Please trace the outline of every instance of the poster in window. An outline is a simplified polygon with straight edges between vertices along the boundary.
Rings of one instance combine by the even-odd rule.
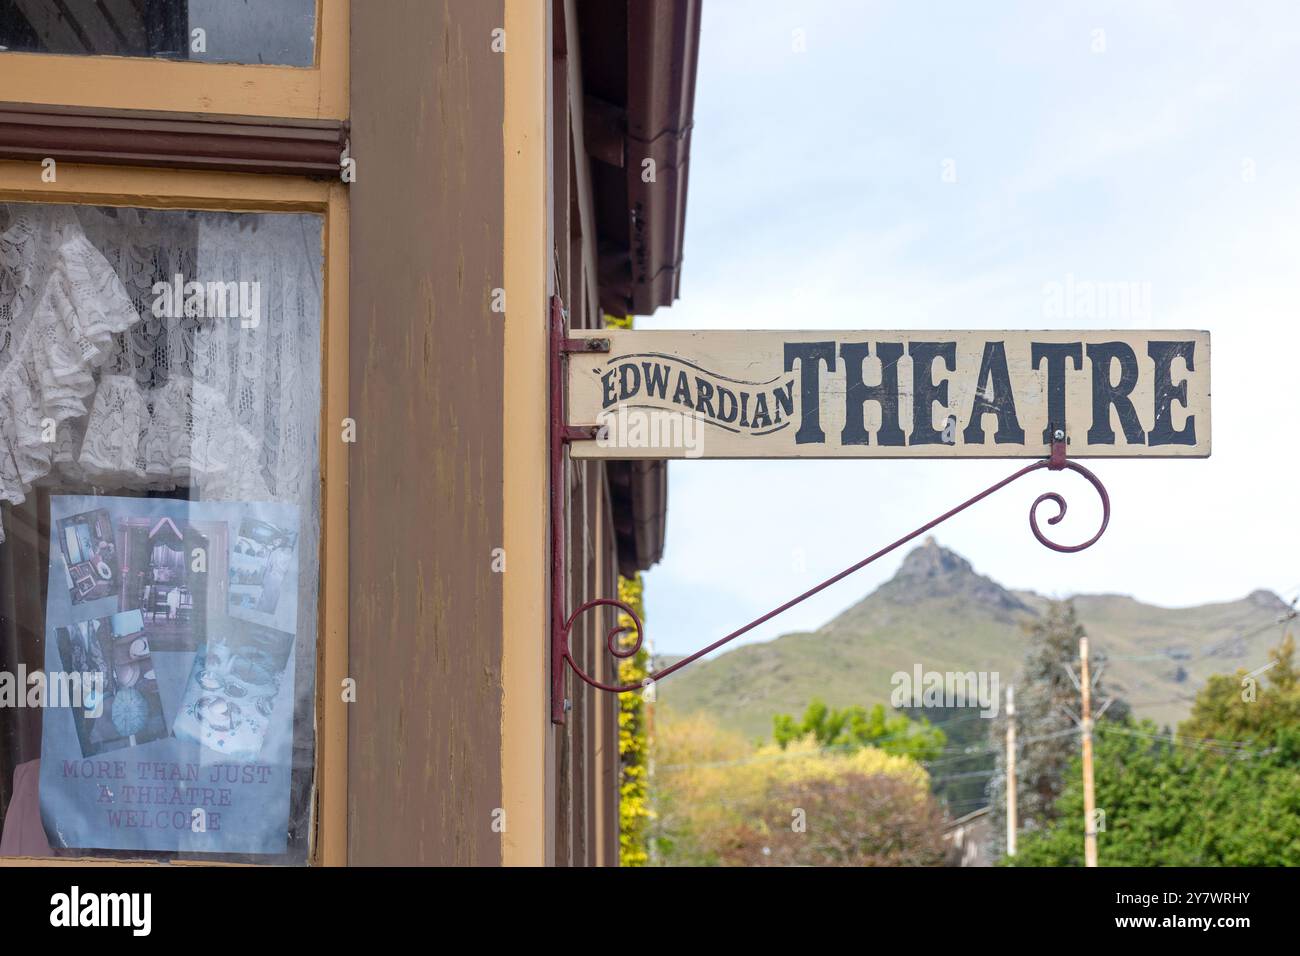
[[[280,854],[287,847],[293,758],[299,517],[295,505],[264,502],[203,502],[121,497],[55,496],[51,500],[51,532],[87,527],[92,550],[113,546],[112,588],[79,595],[75,588],[48,590],[46,671],[86,675],[84,699],[47,710],[43,724],[40,798],[43,821],[51,847],[79,850],[138,850],[228,854]],[[50,581],[64,580],[85,555],[80,531],[75,532],[78,548],[50,548]]]

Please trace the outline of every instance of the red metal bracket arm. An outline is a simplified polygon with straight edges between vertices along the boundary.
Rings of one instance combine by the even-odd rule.
[[[564,662],[567,656],[567,626],[562,636],[560,629],[565,617],[566,565],[566,519],[569,494],[565,466],[565,446],[572,441],[596,439],[598,432],[597,425],[573,427],[566,424],[564,355],[574,352],[609,352],[611,342],[606,338],[572,338],[567,335],[567,315],[559,296],[552,296],[550,302],[549,329],[549,414],[550,447],[549,503],[551,528],[550,609],[551,631],[551,708],[553,723],[563,723],[569,703],[565,695]]]
[[[1074,471],[1082,475],[1098,492],[1102,507],[1102,522],[1094,535],[1081,543],[1067,546],[1050,540],[1038,526],[1037,508],[1048,500],[1057,506],[1057,514],[1046,519],[1049,526],[1059,523],[1068,511],[1064,497],[1056,492],[1042,493],[1031,505],[1029,516],[1030,529],[1040,543],[1056,552],[1073,553],[1087,549],[1102,537],[1110,521],[1110,501],[1105,487],[1091,470],[1067,458],[1067,441],[1063,430],[1054,430],[1050,457],[1035,461],[854,564],[701,649],[635,684],[608,684],[590,677],[574,660],[568,642],[573,626],[582,613],[603,606],[616,608],[632,619],[632,627],[616,626],[606,636],[606,649],[617,659],[627,659],[636,654],[643,644],[643,624],[633,609],[622,601],[605,597],[586,602],[566,617],[564,611],[564,505],[567,495],[564,479],[563,444],[574,439],[596,437],[585,429],[568,429],[564,423],[562,355],[568,351],[587,351],[591,340],[563,338],[563,312],[556,299],[552,308],[552,357],[551,376],[552,452],[551,505],[552,531],[552,595],[551,618],[552,722],[562,723],[569,704],[564,693],[564,667],[565,663],[585,684],[614,694],[639,690],[681,669],[851,575],[1023,477],[1040,469]],[[622,635],[635,633],[635,641],[621,646]]]

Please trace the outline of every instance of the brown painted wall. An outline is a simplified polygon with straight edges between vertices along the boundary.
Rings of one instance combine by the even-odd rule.
[[[496,864],[501,852],[491,813],[500,806],[502,577],[490,571],[491,551],[502,543],[503,326],[489,307],[491,290],[503,284],[503,58],[490,50],[491,31],[504,23],[503,0],[389,0],[353,4],[351,43],[352,156],[357,160],[357,181],[351,188],[351,410],[359,435],[350,453],[350,670],[357,683],[357,701],[349,707],[349,861],[354,864]]]

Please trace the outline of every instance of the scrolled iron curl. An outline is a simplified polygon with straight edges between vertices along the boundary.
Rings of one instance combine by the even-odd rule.
[[[1032,533],[1040,543],[1052,550],[1063,553],[1077,553],[1090,547],[1098,541],[1107,529],[1110,518],[1110,504],[1108,494],[1104,486],[1094,473],[1085,467],[1067,459],[1061,466],[1051,470],[1072,470],[1082,475],[1092,485],[1099,495],[1102,506],[1102,518],[1100,526],[1093,536],[1081,543],[1073,545],[1060,544],[1047,537],[1039,527],[1037,516],[1039,505],[1049,501],[1057,506],[1057,513],[1046,520],[1049,525],[1056,525],[1066,516],[1067,504],[1065,498],[1057,492],[1046,492],[1038,496],[1030,507],[1029,518]],[[1040,463],[1041,467],[1052,467],[1046,463]]]
[[[596,688],[615,693],[620,693],[642,689],[645,685],[641,683],[622,685],[605,684],[591,677],[575,661],[569,648],[569,637],[573,626],[581,614],[601,606],[615,607],[632,619],[633,626],[617,625],[607,633],[605,643],[610,654],[621,660],[633,657],[643,646],[644,637],[643,624],[638,614],[626,602],[608,598],[599,598],[586,602],[575,610],[566,621],[562,630],[562,657],[584,682]],[[622,635],[635,633],[635,641],[628,646],[620,647],[619,639]]]

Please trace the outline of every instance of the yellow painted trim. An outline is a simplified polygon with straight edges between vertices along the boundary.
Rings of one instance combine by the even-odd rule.
[[[322,507],[321,610],[318,624],[316,793],[313,809],[315,828],[308,860],[329,865],[346,864],[347,742],[347,712],[338,689],[348,670],[348,522],[347,447],[342,443],[339,422],[346,414],[348,399],[348,194],[343,183],[276,176],[68,164],[58,165],[56,183],[42,183],[39,163],[0,160],[0,201],[56,202],[234,211],[316,212],[324,215],[325,291],[322,361],[323,386],[321,452]],[[2,858],[0,865],[65,865],[70,859]],[[111,862],[150,865],[147,861],[79,859],[84,864],[103,865]],[[203,861],[182,861],[199,866]]]
[[[316,820],[312,861],[331,866],[347,865],[348,713],[342,694],[342,682],[349,674],[349,480],[348,445],[342,441],[342,421],[350,416],[349,299],[349,205],[347,189],[340,181],[330,184],[325,233],[325,328],[322,335],[323,400],[321,493],[322,523],[321,609],[317,667],[317,799],[314,804]]]
[[[43,166],[33,161],[0,160],[0,195],[7,201],[93,203],[104,205],[130,205],[154,208],[173,208],[245,211],[328,211],[332,182],[286,176],[62,163],[56,165],[56,182],[42,182]]]
[[[38,53],[0,53],[0,100],[18,103],[310,119],[345,119],[348,115],[348,56],[349,0],[320,0],[317,19],[317,64],[311,68],[174,61],[142,57],[73,56]]]
[[[606,814],[604,784],[606,779],[604,768],[610,758],[606,710],[606,694],[599,692],[591,692],[589,712],[595,736],[594,761],[589,771],[595,782],[594,788],[592,837],[595,847],[595,866],[606,866],[610,863],[606,858]],[[604,549],[615,545],[604,540],[604,494],[596,494],[590,518],[592,532],[593,595],[600,596],[616,593],[605,580]],[[605,682],[613,682],[609,671],[616,668],[597,642],[595,658],[596,679]],[[605,471],[601,466],[587,467],[588,477],[603,484]],[[585,268],[579,272],[585,280]],[[617,739],[613,745],[617,750]]]
[[[548,221],[548,164],[547,119],[550,83],[550,4],[529,0],[505,0],[506,53],[504,67],[504,282],[506,293],[505,338],[503,545],[507,558],[503,601],[502,798],[507,820],[502,842],[502,864],[544,866],[548,861],[547,752],[553,738],[549,716],[548,579],[549,532],[547,483]]]

